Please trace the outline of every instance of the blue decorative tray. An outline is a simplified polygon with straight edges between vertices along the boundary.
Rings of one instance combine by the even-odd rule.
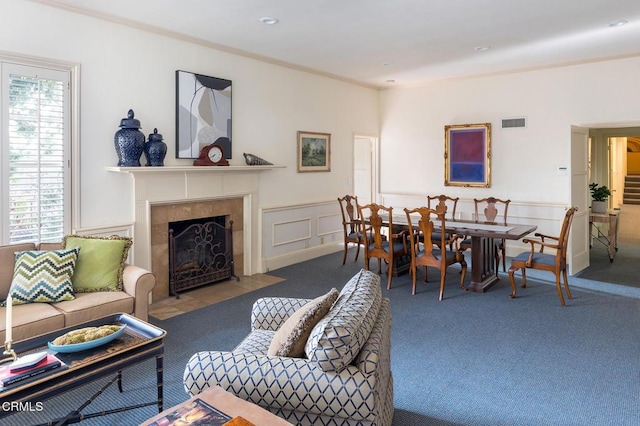
[[[120,329],[113,333],[102,338],[97,339],[87,342],[80,343],[74,344],[60,345],[56,345],[51,342],[48,342],[48,347],[52,350],[57,352],[66,353],[78,352],[81,351],[97,347],[107,343],[117,338],[122,335],[127,325],[121,325]]]

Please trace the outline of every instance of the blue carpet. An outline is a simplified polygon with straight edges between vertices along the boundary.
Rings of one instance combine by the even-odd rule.
[[[583,286],[587,282],[571,279],[573,296],[565,309],[560,306],[554,284],[530,276],[527,289],[518,289],[517,299],[509,299],[510,287],[506,276],[486,293],[463,293],[458,286],[458,270],[450,269],[444,301],[438,301],[437,283],[419,284],[417,295],[412,296],[409,276],[394,277],[391,290],[382,293],[391,299],[393,320],[392,333],[392,366],[395,384],[395,413],[393,425],[630,425],[640,425],[640,326],[640,298],[595,291]],[[187,360],[196,350],[230,350],[249,332],[251,304],[260,296],[316,297],[333,287],[340,288],[361,268],[362,262],[353,262],[353,252],[346,266],[341,266],[342,254],[336,253],[310,261],[272,271],[272,275],[283,277],[285,281],[248,294],[163,321],[152,319],[153,323],[167,330],[165,362],[165,408],[187,399],[182,386],[182,371]],[[109,408],[114,401],[152,400],[155,390],[153,362],[146,362],[125,372],[125,393],[110,388],[95,401],[87,412]],[[1,420],[1,424],[23,426],[76,407],[97,383],[44,402],[43,413],[23,413]],[[157,413],[153,406],[87,421],[87,425],[136,424]],[[431,279],[435,280],[438,271],[432,270]]]

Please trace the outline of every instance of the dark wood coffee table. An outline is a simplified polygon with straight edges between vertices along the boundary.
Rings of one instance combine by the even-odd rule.
[[[85,403],[62,419],[54,419],[51,424],[65,424],[74,423],[84,419],[157,404],[159,413],[163,410],[163,360],[165,331],[127,314],[116,314],[29,339],[14,343],[13,348],[19,356],[46,350],[54,354],[69,367],[53,371],[34,378],[29,381],[10,386],[0,391],[0,407],[7,403],[36,403],[76,388],[92,381],[109,376],[114,377]],[[156,361],[157,399],[153,401],[89,414],[82,414],[81,410],[85,408],[110,385],[117,382],[122,393],[122,370],[155,357]],[[95,348],[73,353],[57,353],[49,350],[47,343],[69,331],[85,327],[100,326],[107,324],[125,324],[126,328],[122,335],[110,342]],[[0,418],[12,414],[11,410],[0,410]]]

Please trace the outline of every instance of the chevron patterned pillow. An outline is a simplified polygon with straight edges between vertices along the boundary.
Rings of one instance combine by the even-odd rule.
[[[75,299],[71,279],[74,273],[76,263],[80,249],[76,247],[72,249],[45,251],[23,251],[15,253],[14,275],[10,290],[14,305],[36,302],[56,302]]]

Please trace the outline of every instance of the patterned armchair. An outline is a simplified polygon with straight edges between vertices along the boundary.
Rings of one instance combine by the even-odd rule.
[[[194,354],[184,370],[184,389],[193,396],[208,387],[218,385],[241,398],[259,405],[295,424],[304,425],[391,425],[393,414],[393,381],[390,365],[390,339],[391,317],[389,300],[381,297],[380,277],[363,269],[347,283],[328,313],[313,328],[305,346],[305,358],[280,357],[267,355],[271,341],[279,328],[292,314],[311,300],[267,297],[254,302],[251,318],[251,333],[231,352],[209,351]]]

